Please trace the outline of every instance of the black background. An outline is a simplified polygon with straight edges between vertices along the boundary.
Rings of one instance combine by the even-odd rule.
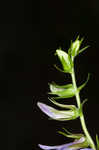
[[[53,64],[57,63],[57,59],[54,55],[55,50],[60,46],[65,50],[67,50],[69,46],[71,38],[73,41],[78,35],[85,38],[82,46],[90,45],[90,48],[85,52],[78,57],[77,57],[75,62],[76,68],[77,83],[79,85],[85,81],[87,77],[88,72],[91,72],[91,77],[85,89],[81,92],[81,96],[82,100],[87,97],[88,101],[84,107],[85,116],[87,125],[90,132],[93,138],[95,139],[95,134],[98,133],[99,135],[98,124],[98,111],[99,103],[98,86],[99,78],[98,80],[99,72],[98,62],[99,48],[98,44],[99,42],[98,34],[99,36],[99,2],[95,0],[78,1],[67,1],[69,2],[63,0],[59,1],[46,0],[35,3],[32,1],[27,2],[21,1],[20,3],[16,2],[12,2],[4,3],[0,4],[0,64],[0,148],[13,150],[28,149],[38,150],[39,149],[37,145],[39,143],[51,145],[65,143],[71,141],[56,133],[61,127],[65,127],[71,131],[76,132],[80,132],[81,130],[80,124],[78,119],[73,121],[63,122],[49,121],[47,116],[42,113],[37,107],[36,103],[39,101],[49,104],[48,98],[48,82],[55,81],[58,83],[70,82],[70,78],[61,73],[57,71],[53,68]],[[75,103],[73,98],[71,102]]]

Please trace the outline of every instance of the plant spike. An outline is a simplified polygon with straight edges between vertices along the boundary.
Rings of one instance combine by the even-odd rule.
[[[67,144],[60,145],[56,146],[47,146],[39,144],[39,147],[45,150],[51,149],[60,150],[76,150],[80,149],[85,150],[96,150],[96,146],[97,148],[97,150],[99,150],[99,140],[97,134],[96,137],[96,143],[97,145],[95,146],[94,142],[90,135],[86,126],[82,107],[87,100],[86,98],[81,104],[80,93],[81,89],[84,88],[87,83],[89,79],[89,73],[88,76],[87,81],[78,87],[77,86],[75,74],[74,65],[74,61],[75,57],[89,47],[90,46],[87,46],[81,49],[80,48],[83,41],[83,37],[80,41],[79,36],[78,36],[74,42],[71,41],[71,44],[69,49],[67,53],[61,49],[57,49],[55,54],[57,55],[61,63],[62,67],[62,69],[61,69],[56,66],[56,70],[57,69],[62,72],[67,73],[69,73],[71,76],[72,83],[65,85],[58,85],[54,83],[49,84],[50,90],[49,94],[54,95],[56,96],[49,98],[49,99],[52,103],[58,107],[62,108],[63,110],[59,110],[42,103],[38,102],[37,104],[40,109],[47,115],[52,119],[56,120],[57,121],[62,121],[73,120],[79,117],[81,125],[83,131],[83,135],[82,133],[77,134],[73,134],[69,132],[64,128],[63,128],[65,132],[59,131],[57,132],[67,137],[76,139],[74,141],[74,142]],[[73,105],[69,105],[58,103],[57,100],[60,99],[70,98],[74,97],[75,95],[77,106]],[[90,146],[90,148],[86,148],[89,146]],[[66,109],[68,109],[68,110],[64,110]]]

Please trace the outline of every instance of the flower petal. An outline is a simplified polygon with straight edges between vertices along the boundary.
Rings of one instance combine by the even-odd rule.
[[[82,150],[94,150],[90,148],[85,148],[83,149],[79,149]]]
[[[63,145],[57,145],[57,146],[46,146],[46,145],[42,145],[40,144],[38,145],[41,149],[43,149],[43,150],[51,150],[51,149],[54,149],[54,150],[76,150],[77,148],[73,148],[73,145],[77,144],[82,143],[84,139],[83,138],[80,138],[79,140],[76,140],[76,141],[67,144],[63,144]],[[82,150],[92,150],[92,149],[88,149],[88,148],[82,149]],[[72,148],[70,146],[72,146]],[[79,149],[79,148],[78,148]]]
[[[47,115],[52,118],[54,117],[54,115],[52,111],[52,107],[48,106],[45,104],[38,102],[37,104],[38,106],[41,110],[42,111]]]
[[[70,146],[74,143],[68,143],[70,144],[66,144],[54,146],[48,146],[39,144],[38,146],[42,149],[45,150],[52,150],[50,149],[59,150],[66,150],[67,147],[68,149],[69,150],[68,146]],[[70,148],[70,150],[71,150],[71,149]]]

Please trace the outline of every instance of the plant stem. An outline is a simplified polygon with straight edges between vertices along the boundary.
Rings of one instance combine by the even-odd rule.
[[[84,117],[83,112],[82,112],[80,116],[80,120],[82,128],[88,140],[90,146],[93,150],[97,150],[96,149],[95,145],[90,135],[86,126]],[[73,84],[75,91],[77,91],[75,96],[76,96],[77,103],[79,110],[81,106],[80,96],[78,91],[77,90],[76,80],[75,75],[74,69],[73,67],[71,75]]]

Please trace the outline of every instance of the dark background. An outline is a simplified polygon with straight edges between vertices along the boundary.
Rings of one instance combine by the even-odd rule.
[[[33,1],[26,2],[22,0],[20,3],[16,2],[12,2],[4,3],[0,4],[0,64],[0,148],[6,150],[4,149],[16,150],[29,149],[38,150],[37,144],[39,143],[52,145],[66,143],[71,141],[56,133],[63,127],[64,127],[75,132],[80,132],[81,130],[80,124],[78,119],[73,121],[63,122],[49,121],[47,116],[42,113],[37,107],[36,103],[39,101],[49,104],[48,99],[48,82],[55,81],[58,83],[64,83],[65,81],[65,75],[59,72],[54,69],[53,64],[57,63],[57,59],[54,55],[55,50],[60,46],[65,50],[67,50],[69,46],[71,38],[73,41],[78,35],[85,38],[82,47],[90,44],[90,48],[85,52],[78,57],[77,57],[75,62],[76,66],[76,73],[78,86],[86,80],[88,72],[91,72],[91,77],[85,89],[81,92],[81,96],[82,100],[87,97],[88,101],[84,107],[84,111],[86,116],[86,123],[91,134],[94,139],[97,132],[99,135],[98,124],[98,110],[99,105],[98,86],[99,79],[98,78],[99,74],[98,65],[99,45],[98,47],[99,39],[98,37],[99,33],[99,3],[97,0],[75,1],[67,1],[69,2],[63,0],[59,1],[46,0],[35,3],[35,5]],[[70,80],[69,76],[67,76],[66,82],[69,82]],[[74,99],[70,101],[74,103]]]

